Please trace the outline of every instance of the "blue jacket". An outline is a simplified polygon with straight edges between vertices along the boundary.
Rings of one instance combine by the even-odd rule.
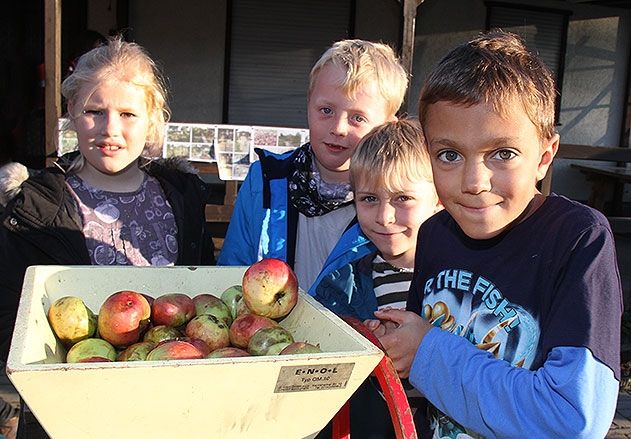
[[[256,148],[260,160],[252,164],[239,192],[221,252],[217,262],[218,265],[249,265],[264,258],[276,258],[286,261],[290,266],[294,267],[296,238],[298,219],[298,210],[289,202],[288,189],[288,178],[294,171],[293,159],[296,151],[292,151],[282,154],[276,154]],[[325,262],[321,272],[312,286],[300,286],[314,296],[316,286],[329,273],[375,250],[373,245],[363,234],[355,219],[349,225]]]
[[[361,320],[374,319],[374,313],[378,306],[376,297],[374,293],[374,286],[372,276],[372,262],[377,252],[373,252],[357,260],[345,265],[327,274],[315,288],[315,298],[328,309],[340,316],[351,316]]]

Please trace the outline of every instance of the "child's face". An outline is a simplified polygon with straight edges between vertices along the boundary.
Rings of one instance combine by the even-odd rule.
[[[358,220],[363,232],[377,247],[385,260],[398,267],[413,268],[417,237],[420,225],[437,210],[437,198],[433,183],[428,181],[411,181],[407,179],[403,179],[402,187],[395,192],[391,192],[382,187],[374,188],[374,181],[368,178],[363,178],[355,186],[355,203]]]
[[[538,193],[535,183],[544,177],[558,146],[558,134],[543,142],[539,138],[535,125],[529,120],[521,104],[514,102],[506,105],[506,115],[502,116],[494,111],[490,105],[480,104],[466,107],[442,101],[429,106],[424,130],[427,138],[435,184],[441,202],[468,236],[475,239],[486,239],[494,237],[515,223],[521,221],[532,212],[526,209]]]
[[[328,182],[337,182],[348,181],[348,173],[350,158],[359,141],[374,127],[392,119],[393,115],[387,114],[387,104],[385,99],[380,93],[376,81],[359,87],[354,97],[347,96],[340,86],[346,75],[342,69],[332,64],[327,64],[319,73],[316,79],[308,101],[308,120],[310,132],[310,140],[319,170],[323,179]]]
[[[70,115],[75,115],[73,123],[77,133],[80,153],[84,156],[86,164],[103,174],[112,175],[126,169],[137,160],[144,149],[149,125],[145,93],[143,89],[129,82],[111,79],[99,84],[86,101],[84,93],[80,93],[76,102],[70,105],[69,109]],[[75,104],[87,102],[81,107],[75,108]],[[91,91],[92,87],[86,86],[85,93]]]

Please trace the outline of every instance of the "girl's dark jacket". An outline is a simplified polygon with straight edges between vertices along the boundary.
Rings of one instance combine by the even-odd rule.
[[[12,163],[0,168],[0,359],[6,360],[10,344],[26,267],[33,265],[91,265],[82,228],[82,223],[77,204],[67,188],[62,167],[52,167],[42,171],[29,172],[22,164]],[[200,179],[187,161],[179,159],[160,159],[142,164],[145,171],[158,180],[173,210],[178,229],[178,257],[176,265],[214,265],[214,249],[211,238],[206,229],[204,209],[210,194],[210,187]],[[64,156],[59,161],[68,163],[72,158]]]

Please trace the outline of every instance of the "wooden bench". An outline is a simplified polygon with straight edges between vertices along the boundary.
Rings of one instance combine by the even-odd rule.
[[[571,167],[583,173],[593,186],[587,203],[604,213],[608,218],[614,232],[618,234],[631,234],[631,216],[625,216],[623,210],[624,185],[631,182],[631,170],[626,165],[631,162],[631,148],[623,147],[606,147],[568,144],[561,144],[554,159],[569,159],[575,161],[588,161],[592,163],[572,163]],[[553,166],[551,166],[545,178],[541,181],[540,188],[545,195],[550,194]],[[595,160],[598,164],[592,164]]]

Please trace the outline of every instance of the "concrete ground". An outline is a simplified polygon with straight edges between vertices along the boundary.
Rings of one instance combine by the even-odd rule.
[[[626,391],[621,391],[618,398],[618,403],[615,416],[612,425],[606,438],[611,439],[631,439],[631,394]]]

